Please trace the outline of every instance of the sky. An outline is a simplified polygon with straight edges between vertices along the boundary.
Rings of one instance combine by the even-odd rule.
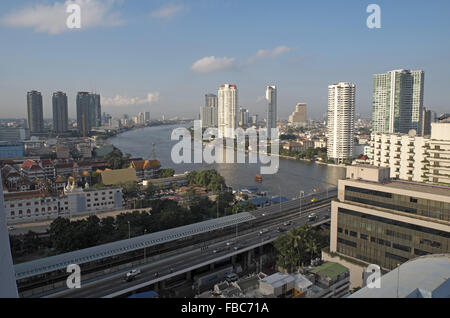
[[[450,18],[450,0],[387,0],[306,1],[300,0],[176,0],[172,1],[150,0],[16,0],[0,1],[0,118],[26,118],[26,92],[32,90],[42,91],[45,117],[52,117],[51,94],[56,91],[66,91],[69,101],[69,116],[74,118],[76,113],[75,99],[77,91],[92,91],[101,94],[103,110],[117,117],[125,113],[135,115],[141,111],[150,111],[152,118],[179,116],[197,118],[206,93],[216,93],[221,83],[237,84],[239,92],[239,105],[265,119],[266,113],[265,89],[267,85],[276,85],[278,89],[278,119],[287,119],[298,101],[308,103],[308,117],[319,118],[326,112],[328,85],[341,81],[356,83],[356,112],[367,118],[371,118],[373,82],[373,75],[396,69],[425,70],[424,106],[439,113],[450,112]],[[66,12],[67,6],[74,3],[81,7],[81,29],[67,29],[66,20],[72,14]],[[381,8],[381,28],[368,28],[366,22],[371,13],[365,10],[372,2]]]

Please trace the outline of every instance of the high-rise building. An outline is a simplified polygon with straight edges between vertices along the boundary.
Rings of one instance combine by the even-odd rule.
[[[137,121],[136,123],[140,125],[144,125],[145,123],[145,114],[143,112],[139,112],[138,116],[137,117]]]
[[[101,116],[101,98],[99,94],[95,94],[91,93],[90,96],[90,111],[92,115],[91,116],[91,127],[99,127],[102,125]]]
[[[218,107],[218,99],[217,95],[211,94],[206,94],[205,97],[205,107]]]
[[[239,112],[239,126],[247,126],[249,123],[249,113],[248,109],[247,109],[240,107]]]
[[[0,298],[18,298],[18,294],[15,275],[12,258],[9,237],[7,225],[6,221],[6,217],[2,185],[1,174],[0,175]]]
[[[145,118],[144,118],[146,123],[150,122],[150,112],[145,112]]]
[[[276,86],[268,86],[266,90],[266,99],[268,103],[267,118],[267,133],[268,139],[271,139],[271,129],[277,127],[277,90]]]
[[[93,121],[92,116],[96,113],[92,112],[92,107],[90,107],[91,103],[91,95],[87,92],[78,92],[76,101],[77,111],[77,127],[80,134],[85,137],[88,136],[91,130]]]
[[[417,257],[430,254],[441,254],[450,252],[449,238],[450,234],[450,188],[445,186],[428,185],[420,183],[397,181],[389,179],[390,172],[388,167],[375,167],[367,165],[347,166],[346,179],[338,181],[338,199],[332,202],[331,211],[330,246],[330,252],[360,260],[369,264],[378,264],[382,269],[391,270],[400,264]]]
[[[200,118],[203,127],[213,127],[214,119],[214,109],[218,109],[217,108],[209,107],[205,106],[200,108]]]
[[[433,122],[432,119],[432,111],[425,108],[423,108],[422,117],[422,126],[421,128],[422,136],[429,136],[431,133],[431,123]]]
[[[258,115],[253,115],[251,116],[250,117],[250,123],[253,125],[257,125],[258,123]]]
[[[329,86],[328,101],[328,137],[327,152],[328,158],[341,162],[345,159],[353,157],[354,133],[355,98],[356,87],[353,83],[341,82]]]
[[[86,92],[79,92],[77,95],[77,124],[79,132],[83,136],[87,136],[93,127],[100,127],[102,123],[101,114],[101,98],[99,94],[95,94]]]
[[[378,74],[374,76],[373,109],[372,122],[373,132],[378,133],[408,133],[412,129],[416,130],[417,134],[422,134],[421,129],[424,88],[424,71],[394,70],[384,74]]]
[[[31,134],[38,133],[42,133],[44,129],[43,112],[43,107],[42,94],[37,91],[31,91],[27,93],[27,101],[28,121],[30,132]]]
[[[213,127],[217,127],[218,125],[218,98],[216,95],[212,94],[206,94],[205,97],[205,106],[201,108],[201,112],[200,117],[203,122],[202,117],[205,118],[205,123],[203,123],[204,126]]]
[[[236,85],[229,84],[225,84],[220,87],[218,94],[218,120],[219,138],[234,138],[234,132],[238,125],[238,114],[237,110],[238,98],[238,90]]]
[[[53,131],[57,133],[63,133],[68,131],[68,102],[67,95],[62,92],[55,92],[52,97],[53,121]]]
[[[305,103],[297,103],[296,108],[296,109],[289,118],[289,122],[294,125],[303,126],[305,126],[307,121],[307,104]]]

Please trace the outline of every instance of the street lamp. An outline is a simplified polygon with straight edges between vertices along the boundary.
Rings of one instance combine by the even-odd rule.
[[[301,192],[300,190],[300,199],[299,197],[300,205],[300,213],[302,209],[302,198],[304,197],[304,193],[306,193],[302,190]]]
[[[282,207],[281,202],[282,204],[281,195],[281,186],[279,185],[280,194],[279,198],[280,208],[280,214],[282,211]]]
[[[146,247],[144,247],[144,263],[146,263]],[[144,236],[146,234],[147,230],[148,229],[144,229]]]

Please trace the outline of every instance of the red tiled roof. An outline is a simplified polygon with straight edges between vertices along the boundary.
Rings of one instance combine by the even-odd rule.
[[[21,168],[26,169],[31,169],[32,165],[33,166],[38,164],[34,161],[32,160],[26,160],[21,166]]]

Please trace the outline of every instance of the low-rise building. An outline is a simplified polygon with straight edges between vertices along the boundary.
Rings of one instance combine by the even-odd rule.
[[[25,155],[25,149],[24,144],[23,142],[7,141],[0,141],[0,159],[9,158],[17,158],[24,157]]]
[[[331,215],[330,244],[330,252],[340,254],[370,264],[375,264],[386,270],[390,270],[411,259],[428,254],[450,253],[450,187],[410,182],[390,180],[389,167],[361,166],[347,166],[347,178],[338,182],[338,199],[332,202]]]
[[[7,221],[11,223],[44,219],[54,219],[61,216],[66,217],[70,216],[73,217],[85,213],[94,213],[105,211],[117,210],[123,208],[122,187],[96,188],[89,188],[87,185],[84,189],[76,187],[73,177],[69,178],[69,182],[60,195],[51,195],[44,191],[34,190],[36,191],[7,193],[3,194],[5,198],[4,202]]]
[[[367,153],[371,164],[380,167],[390,167],[391,178],[413,181],[435,183],[450,184],[450,123],[432,123],[431,136],[422,137],[414,134],[374,134],[371,136],[370,149]]]

